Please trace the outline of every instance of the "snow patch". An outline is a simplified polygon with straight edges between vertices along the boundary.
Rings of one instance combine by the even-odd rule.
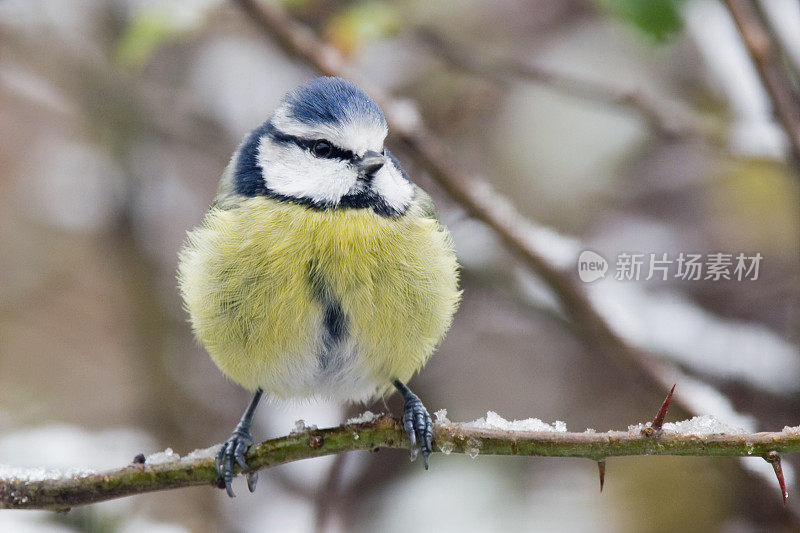
[[[196,449],[190,452],[181,459],[184,461],[189,462],[197,460],[208,459],[216,458],[216,456],[221,446],[219,443],[210,447],[202,449]]]
[[[31,482],[69,478],[87,477],[96,473],[96,471],[88,469],[72,468],[64,470],[56,469],[49,469],[37,467],[31,468],[24,468],[5,465],[0,465],[0,478],[27,482]]]
[[[447,409],[440,409],[434,413],[435,420],[435,424],[450,424],[451,422],[447,417]]]
[[[522,420],[516,420],[510,421],[505,419],[493,411],[488,411],[485,418],[483,417],[471,422],[463,424],[463,428],[476,429],[485,429],[511,431],[522,431],[549,432],[564,433],[568,431],[565,423],[561,421],[555,421],[553,425],[544,422],[537,418],[530,418]]]
[[[800,426],[796,426],[792,427],[788,426],[785,426],[782,431],[785,433],[789,434],[791,436],[800,436]]]
[[[295,421],[294,428],[290,431],[290,435],[296,435],[307,432],[315,431],[318,429],[316,425],[306,425],[304,420],[300,419],[300,420]]]
[[[720,419],[726,420],[730,424],[744,429],[748,432],[754,432],[756,428],[756,422],[753,416],[741,413],[736,410],[730,400],[715,388],[708,384],[675,370],[669,381],[680,384],[681,396],[687,406],[695,413],[713,413]]]
[[[356,417],[347,419],[346,424],[349,425],[356,424],[369,423],[374,421],[383,416],[383,413],[379,413],[375,414],[368,410],[361,414]]]
[[[162,464],[180,461],[181,457],[177,454],[170,448],[167,448],[166,450],[159,452],[154,453],[146,457],[145,464],[149,465],[153,465]]]
[[[744,429],[732,426],[711,415],[704,415],[702,416],[696,416],[691,419],[672,423],[664,423],[663,428],[664,432],[671,433],[677,433],[697,436],[723,433],[728,434],[743,434],[747,432]]]
[[[627,429],[629,434],[629,435],[633,436],[640,435],[643,430],[651,424],[650,422],[646,423],[647,424],[640,423],[629,425]]]

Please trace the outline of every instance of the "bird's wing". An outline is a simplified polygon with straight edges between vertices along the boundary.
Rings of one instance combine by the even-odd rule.
[[[421,216],[439,221],[439,214],[434,202],[430,196],[421,188],[414,183],[415,199]]]
[[[223,209],[230,209],[239,205],[239,197],[235,194],[233,177],[234,171],[234,161],[232,160],[228,165],[224,171],[218,186],[217,193],[213,201],[211,206]]]

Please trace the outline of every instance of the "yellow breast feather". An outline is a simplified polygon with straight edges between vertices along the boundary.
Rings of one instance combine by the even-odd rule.
[[[202,226],[191,232],[180,258],[179,284],[196,334],[224,374],[251,391],[260,387],[278,397],[328,396],[340,399],[363,399],[388,392],[393,378],[405,382],[425,363],[449,327],[460,297],[457,285],[457,265],[448,231],[421,207],[412,205],[403,216],[383,218],[369,209],[314,209],[261,196],[244,199],[235,207],[210,209]]]

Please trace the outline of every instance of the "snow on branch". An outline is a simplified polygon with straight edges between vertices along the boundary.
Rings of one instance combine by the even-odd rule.
[[[780,453],[800,453],[800,426],[773,432],[748,433],[726,425],[709,415],[675,423],[664,423],[661,429],[651,422],[631,426],[625,431],[596,432],[592,430],[569,432],[562,421],[551,425],[536,419],[509,422],[490,410],[485,417],[469,423],[455,423],[447,420],[445,411],[439,411],[434,431],[435,451],[446,454],[461,453],[475,458],[481,455],[507,455],[587,458],[598,462],[603,483],[606,458],[619,456],[654,455],[762,457],[773,465],[783,488],[784,484],[780,469]],[[59,472],[0,467],[0,509],[45,509],[65,511],[72,507],[149,492],[201,485],[219,486],[214,463],[217,446],[195,451],[182,458],[170,450],[145,457],[138,455],[130,465],[104,472]],[[247,464],[258,470],[299,460],[357,450],[375,450],[379,448],[408,448],[409,444],[400,421],[389,416],[368,416],[365,420],[327,429],[307,428],[253,446],[247,454]]]

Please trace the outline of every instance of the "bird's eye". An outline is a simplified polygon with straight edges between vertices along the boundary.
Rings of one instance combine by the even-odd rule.
[[[326,141],[322,140],[318,140],[313,144],[312,149],[313,154],[318,157],[327,157],[331,154],[332,150],[331,144]]]

